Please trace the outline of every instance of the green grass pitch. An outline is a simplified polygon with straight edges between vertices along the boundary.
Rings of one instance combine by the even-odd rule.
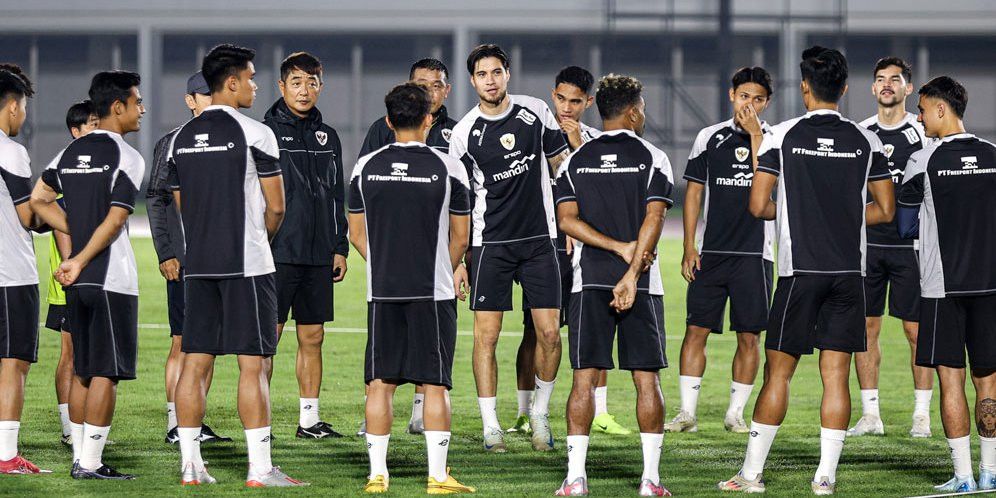
[[[55,474],[39,476],[3,476],[0,480],[1,495],[97,496],[240,495],[354,496],[360,493],[368,470],[364,441],[353,435],[362,416],[366,308],[364,266],[354,251],[345,282],[336,286],[336,319],[325,341],[325,371],[321,397],[323,418],[349,437],[337,440],[304,441],[294,438],[298,408],[294,371],[295,334],[287,333],[279,347],[271,391],[274,435],[273,461],[294,477],[312,482],[311,488],[261,491],[244,489],[246,450],[235,408],[237,371],[234,357],[219,358],[205,420],[220,433],[234,437],[233,444],[205,446],[203,454],[220,485],[193,490],[179,487],[179,450],[164,443],[163,363],[169,347],[164,286],[150,239],[134,239],[140,274],[140,339],[137,380],[121,383],[111,437],[116,443],[105,450],[105,460],[121,470],[140,475],[134,482],[75,482],[68,476],[71,453],[59,443],[59,423],[52,378],[60,347],[56,333],[42,329],[39,360],[28,376],[20,442],[23,455]],[[838,493],[845,496],[892,496],[929,494],[932,485],[948,479],[951,469],[934,396],[932,439],[913,440],[907,436],[912,408],[912,386],[908,364],[908,350],[898,320],[886,319],[882,334],[881,408],[888,435],[847,440],[838,473]],[[486,496],[549,496],[560,483],[566,471],[564,406],[570,386],[569,364],[565,354],[551,410],[558,450],[543,454],[532,451],[525,436],[509,435],[509,454],[489,455],[481,448],[480,422],[471,368],[471,315],[464,303],[460,308],[452,397],[454,442],[449,456],[454,476]],[[663,483],[677,496],[716,496],[716,483],[733,475],[742,462],[746,436],[726,433],[721,423],[727,405],[734,340],[730,333],[710,339],[709,361],[700,398],[698,434],[666,435],[661,468]],[[809,495],[809,482],[819,460],[819,409],[821,390],[815,357],[803,359],[792,387],[789,413],[774,444],[767,468],[768,493],[777,496]],[[589,451],[588,472],[593,496],[635,495],[642,468],[639,437],[594,434]],[[426,473],[423,438],[405,434],[412,388],[405,386],[396,395],[394,434],[389,455],[392,496],[424,494]],[[679,277],[680,241],[663,241],[660,252],[666,292],[667,350],[672,366],[660,374],[670,418],[678,402],[677,360],[684,323],[685,282]],[[516,408],[514,361],[522,315],[517,310],[506,315],[506,336],[499,342],[499,417],[506,426],[512,422]],[[609,409],[623,425],[635,429],[634,390],[627,374],[615,370],[609,374]],[[36,240],[41,274],[47,272],[47,240]],[[861,415],[857,383],[852,374],[853,422]]]

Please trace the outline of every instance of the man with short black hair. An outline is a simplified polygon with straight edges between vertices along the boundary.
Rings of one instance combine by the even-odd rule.
[[[24,399],[24,384],[31,364],[37,361],[39,301],[38,277],[32,236],[29,230],[38,228],[40,223],[29,202],[31,195],[31,175],[30,160],[26,148],[10,138],[19,134],[27,115],[27,101],[34,93],[32,83],[17,65],[0,63],[0,166],[0,267],[0,345],[0,390],[4,393],[0,407],[0,474],[36,474],[44,472],[18,453],[18,439]]]
[[[759,334],[766,328],[773,276],[773,251],[774,223],[757,219],[747,210],[753,174],[752,153],[769,127],[758,119],[770,102],[772,94],[771,76],[762,67],[743,67],[733,74],[729,95],[734,111],[734,118],[702,129],[693,144],[684,175],[687,185],[683,212],[684,244],[681,273],[688,283],[686,329],[681,348],[679,383],[681,404],[677,415],[664,427],[667,432],[697,432],[697,402],[706,365],[706,343],[711,333],[722,334],[727,299],[730,303],[731,328],[736,334],[737,348],[733,358],[730,400],[724,420],[725,430],[736,433],[745,433],[749,430],[742,413],[750,397],[759,364]],[[703,227],[698,224],[700,211],[703,215]]]
[[[177,127],[162,137],[155,145],[152,169],[146,195],[149,221],[154,247],[158,256],[160,273],[166,281],[168,317],[171,343],[165,366],[165,386],[167,417],[165,443],[177,444],[179,439],[175,400],[175,389],[183,366],[182,336],[185,304],[183,263],[185,259],[185,249],[180,218],[168,180],[169,169],[167,165],[167,158],[172,139],[181,127]],[[188,77],[184,100],[193,117],[198,116],[207,106],[211,105],[210,90],[200,71]],[[201,443],[230,442],[231,438],[217,435],[209,426],[203,423],[199,437]],[[213,375],[213,366],[207,376],[204,387],[205,395],[210,391]]]
[[[593,393],[601,375],[614,367],[612,353],[615,336],[619,336],[618,355],[619,367],[631,372],[637,395],[637,413],[643,457],[643,472],[638,489],[638,496],[668,496],[672,495],[661,483],[659,468],[663,442],[664,401],[659,382],[659,370],[667,367],[663,307],[663,286],[655,253],[667,208],[673,205],[671,167],[666,154],[642,138],[645,122],[645,106],[641,83],[633,77],[610,74],[599,81],[596,100],[604,131],[575,151],[559,169],[556,186],[557,211],[560,228],[576,241],[572,257],[574,275],[569,318],[569,353],[574,380],[566,410],[568,473],[556,496],[588,495],[585,464],[595,405]]]
[[[72,333],[75,376],[70,395],[70,413],[74,454],[71,474],[74,479],[128,480],[136,476],[120,473],[101,461],[114,413],[118,381],[136,378],[138,314],[138,283],[136,263],[128,235],[127,225],[145,170],[145,163],[139,152],[125,142],[122,136],[138,130],[145,110],[138,88],[139,74],[123,71],[108,71],[95,74],[88,93],[99,120],[99,128],[76,140],[56,156],[45,170],[32,195],[31,205],[42,219],[55,229],[72,235],[72,254],[57,268],[56,277],[66,288],[70,329]],[[55,201],[61,192],[66,208],[65,212]]]
[[[556,168],[569,154],[567,143],[553,114],[542,100],[508,93],[509,57],[498,45],[486,44],[474,48],[467,59],[467,69],[480,101],[458,123],[453,132],[449,154],[464,161],[473,188],[474,206],[470,278],[465,267],[458,268],[455,276],[458,286],[470,283],[474,313],[474,370],[483,425],[484,446],[487,451],[504,452],[506,447],[496,411],[497,369],[495,350],[501,329],[503,313],[512,309],[512,280],[517,277],[530,304],[536,330],[536,389],[530,415],[533,450],[552,451],[554,442],[548,419],[549,405],[561,356],[559,328],[561,301],[560,277],[555,245],[556,229],[551,182],[551,168]]]
[[[996,210],[996,145],[966,132],[962,121],[969,100],[965,88],[949,76],[939,76],[919,88],[919,119],[927,136],[937,141],[910,156],[898,200],[898,230],[903,237],[919,239],[919,267],[921,295],[916,365],[936,369],[941,389],[941,417],[954,468],[954,478],[934,488],[941,492],[970,492],[976,489],[971,460],[970,417],[965,391],[966,353],[970,363],[972,381],[976,391],[975,420],[981,442],[978,490],[996,490],[996,344],[992,330],[996,316],[996,244],[993,233],[993,214]]]
[[[897,233],[896,223],[868,226],[867,235],[866,275],[864,281],[866,305],[866,328],[868,351],[855,353],[855,368],[861,390],[862,416],[848,432],[847,436],[878,435],[884,434],[884,426],[879,411],[879,370],[881,359],[879,340],[888,286],[888,306],[890,315],[900,319],[911,351],[911,363],[914,385],[914,407],[910,437],[930,437],[930,406],[934,376],[930,369],[915,365],[920,293],[917,259],[913,241],[900,238]],[[913,93],[911,65],[897,57],[884,57],[876,63],[873,74],[872,92],[878,102],[878,113],[859,123],[877,134],[882,142],[893,182],[897,185],[902,184],[903,172],[911,155],[923,148],[927,139],[915,115],[905,110],[906,97]]]
[[[279,340],[292,308],[296,325],[297,345],[296,372],[299,389],[299,421],[295,437],[309,439],[343,436],[319,417],[319,397],[323,370],[322,349],[325,322],[334,320],[333,284],[342,281],[346,274],[348,247],[344,192],[341,142],[336,130],[324,122],[316,106],[324,85],[322,63],[307,52],[295,52],[281,62],[278,87],[282,95],[268,110],[263,121],[277,137],[285,188],[288,193],[285,221],[271,242],[276,271],[277,301],[277,336]],[[272,377],[272,362],[267,374]]]
[[[787,411],[790,381],[801,356],[819,348],[819,368],[824,389],[821,411],[821,459],[809,489],[816,495],[834,494],[837,468],[850,415],[849,376],[851,353],[865,350],[863,278],[865,270],[865,225],[890,222],[895,208],[893,186],[882,144],[874,133],[838,114],[838,103],[847,89],[848,66],[845,57],[837,50],[815,46],[804,51],[800,65],[802,99],[809,113],[773,126],[754,155],[755,167],[748,208],[757,219],[776,220],[778,228],[778,281],[768,319],[764,381],[755,404],[744,463],[740,471],[732,479],[718,483],[721,490],[753,493],[766,490],[761,474],[772,443]],[[771,197],[777,183],[777,203]],[[873,200],[867,203],[868,192]]]
[[[281,487],[306,485],[288,476],[271,462],[271,435],[267,362],[277,352],[275,268],[269,243],[284,218],[284,192],[276,138],[268,127],[240,113],[237,109],[251,107],[255,98],[254,50],[227,44],[213,48],[203,59],[201,71],[211,91],[212,105],[182,126],[175,135],[168,154],[169,182],[180,210],[186,251],[185,272],[185,311],[182,346],[185,357],[175,394],[181,455],[181,485],[215,484],[216,480],[208,474],[200,450],[200,436],[206,401],[203,386],[218,355],[236,354],[239,366],[238,411],[245,430],[249,461],[246,487]]]
[[[399,141],[360,158],[353,170],[350,186],[350,240],[367,263],[368,334],[364,379],[369,387],[365,410],[370,471],[365,493],[386,493],[390,483],[386,460],[392,420],[393,394],[400,383],[422,384],[425,394],[424,431],[428,460],[427,493],[432,494],[474,493],[475,488],[458,483],[450,474],[446,464],[451,434],[448,390],[452,388],[452,367],[456,337],[456,295],[465,300],[464,292],[455,287],[453,276],[468,246],[470,204],[468,180],[462,162],[424,144],[433,121],[429,94],[422,86],[411,82],[396,86],[385,98],[387,123]]]

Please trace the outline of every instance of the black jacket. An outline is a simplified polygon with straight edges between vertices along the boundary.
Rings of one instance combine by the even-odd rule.
[[[457,122],[448,117],[446,106],[442,106],[433,116],[433,124],[427,137],[426,144],[444,153],[448,152],[450,136],[453,128]],[[396,141],[394,133],[387,125],[384,116],[371,124],[366,136],[359,155],[361,157]]]
[[[176,128],[161,138],[155,145],[152,168],[146,194],[147,202],[147,209],[154,246],[160,263],[175,258],[183,265],[185,258],[185,246],[183,232],[178,211],[175,206],[172,192],[167,181],[168,171],[167,162],[168,150],[175,135],[180,128]]]
[[[344,185],[341,142],[336,131],[322,122],[322,115],[315,107],[307,118],[299,118],[292,113],[281,98],[265,113],[264,122],[276,135],[280,153],[280,163],[284,183],[286,209],[283,223],[271,243],[275,263],[324,266],[333,264],[333,254],[347,255],[349,242],[344,199]]]

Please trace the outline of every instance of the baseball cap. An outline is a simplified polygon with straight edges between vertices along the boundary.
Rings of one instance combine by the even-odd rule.
[[[200,70],[188,78],[186,86],[186,94],[195,94],[210,95],[211,93],[210,88]]]

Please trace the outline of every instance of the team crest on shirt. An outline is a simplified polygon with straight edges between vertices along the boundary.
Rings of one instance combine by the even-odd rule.
[[[444,140],[448,143],[450,142],[451,134],[452,136],[452,130],[448,128],[443,128],[441,131],[441,135]]]
[[[750,153],[749,149],[745,147],[737,147],[735,150],[735,156],[738,162],[744,162],[748,157]]]
[[[499,140],[502,146],[508,150],[512,150],[515,145],[515,138],[514,134],[510,133],[505,133],[507,134],[502,135]]]
[[[893,153],[895,148],[894,145],[890,144],[883,144],[883,148],[886,158],[890,158]]]
[[[195,141],[194,147],[208,147],[209,134],[198,134],[193,136]]]
[[[328,137],[327,133],[323,131],[316,131],[315,133],[315,137],[319,144],[323,146],[327,144]]]
[[[77,168],[82,169],[87,169],[91,167],[91,155],[78,155],[78,161]]]
[[[961,158],[962,163],[963,161],[963,165],[962,169],[977,169],[978,165],[977,156],[966,156]]]

